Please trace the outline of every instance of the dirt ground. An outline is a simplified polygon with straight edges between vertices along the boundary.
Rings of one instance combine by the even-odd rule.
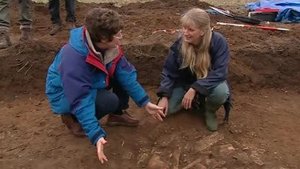
[[[222,16],[211,16],[215,31],[221,32],[227,39],[230,45],[231,53],[230,74],[229,79],[232,89],[234,106],[230,118],[229,124],[222,124],[223,110],[218,111],[220,126],[219,132],[212,133],[206,130],[203,119],[199,114],[185,111],[167,118],[161,123],[155,121],[143,110],[138,108],[131,102],[130,112],[142,121],[138,128],[114,127],[106,127],[104,118],[103,125],[108,134],[108,143],[105,147],[105,152],[110,162],[102,166],[97,159],[95,147],[85,138],[74,138],[56,115],[52,115],[44,93],[46,71],[59,47],[68,40],[68,33],[66,29],[54,36],[47,35],[51,27],[47,6],[43,4],[34,4],[34,33],[35,41],[29,44],[18,44],[19,32],[17,21],[18,15],[16,4],[12,4],[11,16],[12,20],[11,36],[14,43],[12,47],[0,51],[0,165],[2,169],[57,169],[89,168],[130,169],[148,168],[163,169],[189,168],[200,169],[208,168],[231,169],[261,168],[266,169],[295,169],[300,168],[300,103],[300,25],[271,24],[275,26],[290,28],[291,32],[272,32],[264,30],[219,26],[214,23],[218,21],[229,22],[237,22]],[[155,94],[159,81],[159,74],[169,46],[177,37],[178,33],[153,32],[158,30],[179,29],[179,17],[183,12],[192,7],[200,7],[206,9],[210,4],[189,0],[158,0],[142,4],[136,3],[118,8],[110,4],[78,4],[76,11],[79,23],[83,23],[84,15],[90,8],[97,6],[113,8],[121,14],[125,23],[123,44],[128,58],[136,67],[139,73],[139,79],[146,88],[153,101],[157,99]]]

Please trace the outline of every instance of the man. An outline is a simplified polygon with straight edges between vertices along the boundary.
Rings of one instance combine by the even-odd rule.
[[[142,107],[156,119],[162,121],[163,113],[162,108],[150,102],[149,98],[145,91],[137,80],[137,76],[135,68],[127,60],[120,45],[120,40],[122,36],[121,30],[122,26],[119,14],[113,10],[101,8],[96,8],[90,10],[86,17],[84,26],[72,30],[69,42],[64,46],[60,50],[49,68],[46,83],[46,92],[52,111],[56,114],[61,115],[62,120],[75,136],[82,136],[85,132],[92,144],[96,145],[99,160],[103,163],[107,159],[103,151],[103,147],[106,142],[105,138],[106,134],[97,121],[109,113],[107,125],[114,125],[137,126],[139,121],[135,119],[125,110],[128,108],[129,95],[139,107]]]

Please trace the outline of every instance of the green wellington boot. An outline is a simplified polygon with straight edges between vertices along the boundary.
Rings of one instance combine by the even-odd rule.
[[[214,112],[206,111],[205,114],[205,119],[206,125],[208,130],[213,131],[217,131],[218,127],[218,123],[216,113]]]

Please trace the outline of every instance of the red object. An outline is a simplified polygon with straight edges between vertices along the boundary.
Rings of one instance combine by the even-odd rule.
[[[259,8],[255,10],[255,12],[268,13],[273,13],[274,11],[274,13],[279,11],[279,9],[269,8]]]

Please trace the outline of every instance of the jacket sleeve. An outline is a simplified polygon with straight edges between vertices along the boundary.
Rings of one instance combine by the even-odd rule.
[[[116,67],[115,74],[117,81],[121,86],[128,94],[134,101],[139,107],[143,107],[150,101],[149,97],[142,86],[141,85],[137,80],[137,72],[133,65],[129,63],[125,56],[122,56],[119,61]]]
[[[228,74],[229,54],[229,50],[228,45],[226,40],[221,34],[217,34],[215,38],[213,39],[211,51],[210,53],[212,58],[212,62],[211,69],[209,72],[207,77],[203,79],[200,79],[193,83],[191,87],[201,94],[206,96],[209,94],[209,90],[212,89],[222,82],[226,80]]]
[[[67,53],[65,52],[60,66],[59,68],[61,73],[61,77],[65,95],[70,104],[71,113],[75,115],[85,132],[92,144],[96,144],[99,138],[107,136],[106,135],[105,131],[101,128],[99,123],[95,115],[95,103],[96,91],[93,91],[91,87],[92,76],[92,72],[89,66],[85,61],[83,57],[77,54],[73,51]]]
[[[170,47],[169,52],[165,61],[161,75],[161,79],[160,86],[158,90],[157,95],[159,97],[171,97],[172,92],[175,81],[175,80],[179,75],[179,68],[180,66],[177,61],[179,53],[180,53],[179,49],[180,47],[180,43],[181,39],[179,39]]]

